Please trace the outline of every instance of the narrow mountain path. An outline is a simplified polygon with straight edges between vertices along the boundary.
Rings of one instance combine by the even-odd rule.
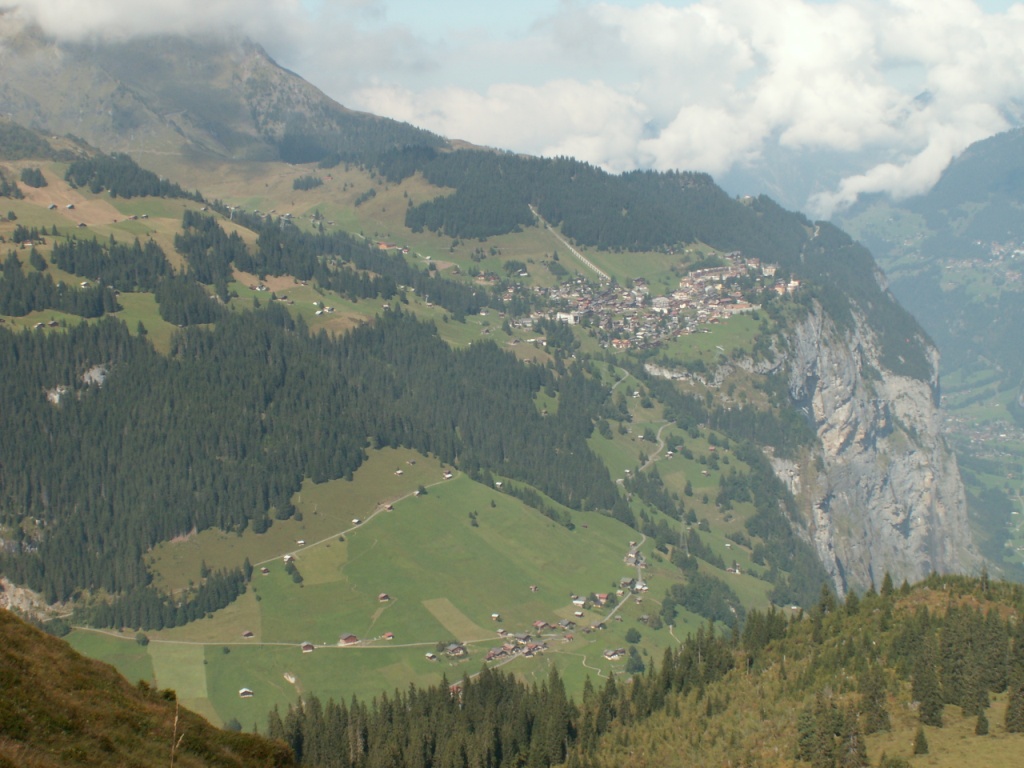
[[[661,452],[665,449],[665,443],[662,437],[663,431],[673,423],[667,421],[661,424],[656,436],[657,442],[657,449],[648,458],[644,465],[640,467],[639,471],[641,472],[645,470],[656,461],[659,460]]]
[[[304,545],[299,549],[281,553],[275,556],[253,564],[254,568],[276,561],[289,554],[294,556],[299,552],[304,552],[323,544],[334,541],[340,536],[362,528],[379,514],[387,510],[388,506],[417,495],[416,490],[377,505],[367,518],[363,519],[360,523],[351,525],[347,528],[308,544]],[[431,488],[449,481],[441,480],[424,487]]]

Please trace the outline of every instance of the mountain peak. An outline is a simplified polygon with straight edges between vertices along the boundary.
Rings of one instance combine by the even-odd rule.
[[[7,116],[23,125],[57,134],[73,134],[106,151],[212,156],[223,159],[310,162],[332,154],[356,158],[393,148],[414,145],[443,146],[442,138],[399,122],[345,109],[300,77],[278,65],[260,45],[241,35],[180,36],[164,35],[109,41],[60,42],[45,36],[36,28],[23,25],[15,16],[8,16],[10,23],[0,30],[2,67],[0,74],[0,101],[7,105]]]

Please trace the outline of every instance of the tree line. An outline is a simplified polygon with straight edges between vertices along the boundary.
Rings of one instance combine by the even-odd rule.
[[[109,155],[98,153],[90,157],[82,157],[71,162],[65,174],[65,180],[75,187],[84,187],[95,195],[105,190],[113,197],[131,198],[148,196],[155,197],[183,198],[201,202],[204,198],[197,192],[188,192],[175,183],[139,166],[130,156],[120,153]]]
[[[91,284],[83,287],[71,287],[62,281],[55,283],[52,277],[40,270],[40,266],[45,267],[45,261],[32,247],[29,258],[36,271],[24,273],[22,263],[15,252],[10,251],[1,269],[3,277],[0,281],[0,314],[21,317],[35,311],[51,309],[86,318],[95,318],[121,309],[114,293],[108,286]]]

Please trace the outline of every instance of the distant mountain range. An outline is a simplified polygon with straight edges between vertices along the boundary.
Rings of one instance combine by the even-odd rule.
[[[895,204],[881,197],[864,199],[837,220],[872,250],[889,276],[892,291],[924,325],[941,349],[946,370],[975,365],[980,357],[989,360],[1007,386],[1017,387],[1024,376],[1024,346],[1020,342],[1020,330],[1024,325],[1024,130],[1019,129],[998,135],[972,145],[948,167],[932,190],[924,195]]]

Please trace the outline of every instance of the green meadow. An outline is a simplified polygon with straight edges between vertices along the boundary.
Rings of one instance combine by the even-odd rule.
[[[383,690],[476,672],[489,648],[500,643],[496,630],[531,631],[534,620],[576,619],[570,596],[615,591],[621,577],[636,574],[622,559],[638,533],[599,513],[572,512],[575,531],[556,524],[512,497],[457,474],[445,481],[437,461],[405,450],[374,451],[352,480],[306,485],[294,499],[302,520],[277,521],[266,534],[205,532],[156,547],[149,563],[159,586],[174,591],[198,580],[203,563],[212,568],[237,565],[247,557],[256,567],[250,590],[226,609],[184,627],[149,633],[150,643],[144,650],[126,632],[120,640],[77,631],[92,644],[91,653],[127,669],[128,659],[139,669],[148,656],[158,686],[172,688],[202,712],[215,710],[219,719],[260,720],[268,707],[292,702],[300,690],[333,697],[372,696]],[[625,646],[624,633],[643,612],[659,610],[656,601],[627,603],[607,629],[587,634],[576,630],[571,641],[551,630],[550,651],[535,660],[516,659],[510,668],[530,675],[552,663],[564,668],[573,690],[578,690],[586,676],[613,673],[617,664],[603,659],[604,648]],[[469,659],[429,661],[424,654],[453,639],[470,644]],[[644,641],[644,649],[658,657],[663,646],[679,642],[665,627]],[[681,573],[667,567],[657,576],[659,592]],[[286,572],[281,557],[293,554],[301,584]],[[601,622],[606,609],[586,610],[585,624]],[[339,639],[350,633],[359,639],[356,647],[338,647]],[[252,700],[237,697],[241,686],[257,691]],[[317,646],[313,653],[303,654],[298,646],[305,641]],[[414,493],[423,484],[426,494]]]

